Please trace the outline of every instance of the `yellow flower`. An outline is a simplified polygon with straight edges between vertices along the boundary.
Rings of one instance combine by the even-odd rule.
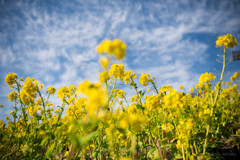
[[[234,81],[235,79],[235,77],[233,76],[229,78],[231,79],[229,80]]]
[[[212,74],[214,73],[210,73],[206,72],[207,73],[202,74],[199,79],[199,83],[201,83],[206,82],[204,83],[211,81],[211,80],[216,78],[217,77]]]
[[[165,126],[166,127],[166,131],[169,132],[174,129],[174,126],[172,124],[168,123],[166,124],[162,124],[161,126],[162,130],[165,130]]]
[[[124,65],[120,64],[114,64],[110,67],[112,68],[109,70],[109,75],[112,76],[112,75],[116,78],[120,79],[122,81],[125,76],[125,74],[124,67],[125,69]]]
[[[97,51],[99,54],[103,54],[105,52],[110,52],[110,49],[111,41],[108,39],[100,43],[98,47],[97,46]]]
[[[102,83],[106,83],[109,79],[110,81],[110,78],[107,71],[103,71],[103,72],[99,74],[99,81]]]
[[[119,91],[118,89],[118,97],[120,98],[124,98],[124,95],[126,95],[126,92],[125,91],[120,89]]]
[[[220,47],[223,46],[228,49],[228,48],[232,48],[236,45],[237,47],[237,40],[230,34],[226,34],[228,35],[224,35],[217,38],[219,39],[216,41],[216,47]]]
[[[230,77],[231,82],[232,81],[236,80],[239,76],[239,73],[237,72],[236,71],[232,77]]]
[[[118,39],[113,39],[115,40],[111,41],[107,39],[107,40],[104,41],[100,43],[98,47],[97,46],[97,51],[99,54],[103,54],[105,52],[110,55],[114,55],[117,60],[121,60],[126,54],[125,49],[126,51],[127,45],[125,43]]]
[[[54,95],[56,90],[54,87],[50,86],[47,90],[47,93],[51,94],[49,95]]]
[[[183,85],[180,85],[179,88],[181,90],[184,88]]]
[[[140,77],[139,78],[140,82],[143,86],[147,86],[150,80],[151,75],[146,73],[142,73]]]
[[[11,100],[11,102],[15,99],[17,99],[17,92],[13,91],[10,93],[9,92],[8,98],[10,102]]]
[[[147,88],[147,92],[151,91],[150,90],[150,88]]]
[[[137,78],[136,73],[135,74],[132,70],[128,70],[130,71],[125,72],[124,81],[125,79],[125,84],[129,83],[130,81],[130,80],[135,78],[136,79]]]
[[[118,139],[120,139],[125,136],[123,134],[119,134]]]
[[[194,88],[190,88],[190,92],[193,93],[194,92]]]
[[[57,93],[58,98],[59,98],[63,101],[64,101],[66,96],[68,97],[69,95],[69,91],[67,87],[65,86],[61,88],[60,88]]]
[[[235,72],[234,75],[235,78],[238,78],[239,77],[239,73],[237,72]]]
[[[10,111],[9,114],[10,115],[15,113],[14,109],[13,111]]]
[[[59,108],[54,111],[58,113],[62,110],[60,108]]]
[[[39,89],[40,91],[43,87],[43,84],[39,84]]]
[[[137,94],[136,96],[135,94],[131,99],[130,97],[130,101],[133,102],[137,102],[138,98]]]
[[[17,80],[18,77],[17,77],[16,73],[8,73],[5,79],[5,81],[11,89],[13,88],[13,84],[17,84],[16,80]]]
[[[88,102],[86,108],[86,109],[90,114],[94,114],[100,107],[105,105],[106,101],[106,92],[105,90],[100,83],[93,84],[89,81],[86,81],[80,84],[79,85],[77,90],[76,93],[77,94],[81,93],[87,96],[88,98]]]
[[[53,104],[49,102],[49,103],[46,104],[47,107],[54,106]]]
[[[160,107],[160,100],[158,96],[156,95],[152,95],[148,96],[149,95],[145,96],[146,103],[146,107],[150,109],[151,110],[158,109],[156,108]]]
[[[38,111],[42,108],[39,106],[29,106],[27,109],[28,114],[31,116],[36,116]]]
[[[132,128],[135,132],[137,132],[141,131],[142,127],[147,121],[146,117],[142,116],[142,114],[138,113],[131,113],[133,114],[129,114],[129,123],[131,124]]]
[[[124,129],[128,128],[129,125],[127,119],[123,118],[120,122],[120,127]]]
[[[121,101],[118,102],[119,105],[123,105],[123,102]]]
[[[20,97],[23,103],[26,104],[30,104],[28,103],[33,102],[37,95],[36,93],[38,90],[38,83],[33,77],[32,79],[29,77],[28,76],[25,80],[24,84],[21,91],[20,92]]]
[[[105,57],[101,57],[100,59],[100,63],[102,67],[106,70],[107,70],[110,63],[110,60]]]

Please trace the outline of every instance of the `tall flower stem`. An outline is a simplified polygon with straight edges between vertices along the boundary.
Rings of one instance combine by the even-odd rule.
[[[223,64],[220,80],[218,84],[217,82],[217,92],[213,103],[211,107],[210,120],[210,121],[207,127],[206,132],[206,136],[203,149],[203,155],[205,155],[206,151],[208,136],[211,125],[211,120],[213,113],[213,109],[215,106],[218,99],[218,95],[219,95],[221,88],[221,84],[223,79],[224,71],[225,73],[226,63],[226,48],[224,47],[223,63]]]

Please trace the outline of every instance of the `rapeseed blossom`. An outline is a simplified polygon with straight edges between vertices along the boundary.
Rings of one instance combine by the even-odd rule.
[[[59,99],[60,98],[63,102],[67,96],[68,97],[69,97],[69,93],[70,95],[68,88],[65,86],[61,88],[57,91],[57,95]]]
[[[126,92],[125,91],[120,89],[119,91],[118,89],[118,97],[120,98],[124,98],[124,95],[126,95]]]
[[[146,103],[146,107],[150,110],[152,111],[153,110],[158,109],[156,108],[160,107],[160,100],[158,96],[159,95],[152,95],[148,96],[149,95],[145,96]]]
[[[135,74],[132,70],[128,70],[130,71],[125,72],[124,78],[125,84],[129,83],[130,81],[137,78],[136,72]]]
[[[122,81],[124,79],[125,75],[124,67],[125,69],[124,65],[120,64],[113,64],[111,67],[110,71],[109,69],[109,75],[112,76],[113,74],[114,78],[119,79]]]
[[[184,88],[183,85],[180,85],[179,88],[181,90]]]
[[[106,70],[107,70],[110,63],[110,60],[105,57],[101,57],[100,59],[100,63],[102,67]]]
[[[147,86],[150,80],[151,75],[146,73],[142,73],[140,77],[139,78],[140,82],[143,86]]]
[[[114,55],[117,60],[121,60],[126,55],[126,51],[125,51],[127,47],[127,45],[125,43],[118,39],[113,39],[115,40],[111,41],[107,39],[107,40],[104,41],[100,43],[98,47],[97,46],[97,51],[99,54],[103,54],[105,52],[110,55]]]
[[[239,76],[239,73],[237,72],[235,72],[233,76],[230,77],[231,82],[232,81],[236,80]]]
[[[216,46],[219,47],[224,46],[227,50],[228,48],[232,48],[236,45],[237,47],[237,40],[230,34],[226,34],[228,35],[224,35],[217,38],[219,39],[216,41]]]
[[[102,83],[106,83],[109,79],[110,81],[110,77],[107,71],[103,71],[103,72],[99,74],[99,81]]]
[[[78,86],[76,93],[77,94],[81,93],[87,96],[88,100],[87,104],[86,109],[89,113],[91,115],[93,115],[99,108],[104,106],[106,103],[106,92],[105,90],[100,83],[93,84],[89,81],[86,81],[82,83]]]
[[[8,73],[5,79],[5,81],[11,89],[13,88],[13,84],[17,84],[16,80],[17,80],[18,77],[17,77],[16,73]]]
[[[39,90],[38,86],[38,82],[33,78],[27,77],[25,80],[24,85],[23,83],[22,90],[20,92],[20,97],[23,103],[28,105],[31,102],[33,102],[37,95],[38,90]]]
[[[10,102],[11,100],[11,102],[15,99],[17,99],[17,95],[18,95],[16,91],[11,91],[13,92],[9,93],[8,98]]]
[[[51,94],[49,95],[54,95],[56,90],[54,87],[50,86],[47,90],[47,93]]]

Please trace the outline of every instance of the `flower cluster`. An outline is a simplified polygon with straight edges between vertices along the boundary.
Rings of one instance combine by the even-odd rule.
[[[26,104],[30,104],[28,103],[33,102],[37,95],[36,92],[38,92],[39,88],[38,87],[38,82],[33,78],[27,77],[25,80],[24,85],[23,83],[22,90],[20,92],[20,97],[23,103]]]
[[[51,94],[49,95],[54,95],[56,90],[55,88],[51,86],[51,88],[50,86],[47,90],[47,93]]]
[[[205,72],[207,73],[202,74],[199,79],[199,83],[204,83],[209,82],[217,77],[212,73]]]
[[[119,60],[123,59],[126,55],[126,51],[127,45],[125,43],[118,39],[113,39],[115,40],[111,41],[107,39],[108,40],[104,40],[106,41],[101,42],[97,48],[97,52],[102,55],[104,53],[108,54],[107,55],[107,57],[103,56],[100,59],[100,63],[102,67],[106,70],[107,70],[113,55],[114,55],[117,60]]]
[[[130,71],[125,72],[125,77],[124,78],[125,84],[129,83],[130,81],[137,78],[136,72],[135,74],[132,70],[128,70]]]
[[[87,96],[88,100],[86,108],[87,111],[92,115],[101,107],[103,107],[106,103],[106,92],[102,85],[99,83],[93,84],[89,81],[82,82],[84,83],[79,84],[78,88],[76,92],[77,94],[81,93]]]
[[[15,91],[13,91],[9,93],[8,98],[10,102],[11,100],[11,102],[15,99],[16,101],[17,97],[17,92]]]
[[[228,48],[232,48],[236,45],[237,47],[237,40],[230,34],[226,34],[228,35],[224,35],[217,38],[219,39],[216,41],[216,46],[219,47],[223,46],[228,49]]]
[[[103,71],[103,72],[99,74],[99,81],[102,83],[106,83],[109,79],[110,81],[110,79],[109,75],[107,71]]]
[[[160,105],[160,99],[158,95],[152,95],[148,96],[149,95],[145,96],[146,103],[146,107],[150,108],[149,109],[149,110],[153,110],[157,109]]]
[[[13,88],[13,84],[17,84],[16,79],[18,78],[16,74],[17,73],[8,73],[5,79],[5,81],[11,89]]]
[[[236,71],[232,77],[230,77],[231,82],[232,81],[236,80],[239,76],[239,73],[237,72]]]
[[[150,80],[151,75],[146,73],[142,73],[140,77],[140,82],[143,86],[147,86],[149,82],[151,79]]]
[[[112,74],[114,77],[114,78],[118,79],[117,78],[121,80],[122,81],[124,79],[125,75],[125,71],[124,70],[125,66],[121,64],[113,64],[111,67],[110,71],[109,69],[109,73],[110,77]]]
[[[118,39],[114,39],[113,41],[107,40],[104,41],[100,43],[98,47],[97,46],[97,51],[99,54],[103,54],[105,52],[110,55],[114,55],[117,60],[121,60],[126,54],[125,49],[126,51],[127,45],[125,43]]]

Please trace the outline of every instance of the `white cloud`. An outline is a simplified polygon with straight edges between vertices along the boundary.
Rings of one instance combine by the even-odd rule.
[[[74,69],[74,66],[70,64],[66,64],[66,62],[64,65],[65,71],[64,73],[60,75],[60,79],[65,82],[69,82],[70,80],[70,82],[75,79],[77,78],[77,72],[75,67]]]
[[[147,68],[148,69],[143,68],[135,70],[139,75],[142,73],[148,73],[157,78],[156,79],[157,84],[162,85],[171,85],[175,88],[178,88],[179,85],[184,85],[186,89],[188,89],[192,87],[197,83],[197,79],[199,76],[199,74],[193,73],[191,70],[192,65],[182,63],[181,61],[176,61],[172,64],[166,64],[163,66],[155,66]]]

